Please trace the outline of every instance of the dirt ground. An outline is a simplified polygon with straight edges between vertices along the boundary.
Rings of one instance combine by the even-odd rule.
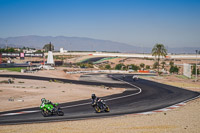
[[[73,121],[58,122],[33,124],[13,125],[4,126],[0,126],[0,133],[11,133],[15,132],[20,133],[47,133],[45,132],[54,133],[107,133],[164,133],[200,133],[200,114],[199,116],[200,109],[200,98],[197,99],[189,102],[183,106],[169,111],[151,114],[145,115],[128,115],[116,117],[103,118],[83,120]],[[147,77],[150,80],[158,81],[164,83],[180,87],[191,90],[200,92],[200,82],[192,82],[194,81],[178,77],[175,75],[171,76]],[[63,88],[56,90],[57,94],[54,96],[65,94],[69,91],[72,96],[71,98],[73,99],[73,95],[82,90],[81,89],[77,90],[80,86],[69,84],[63,84]],[[54,87],[62,86],[62,83],[55,83],[44,81],[40,81],[43,83],[32,83],[37,85],[34,85],[43,91],[47,89],[42,87],[47,85],[52,86],[52,92]],[[84,86],[84,91],[80,93],[86,93],[82,96],[80,98],[88,97],[88,93],[93,89],[88,86]],[[26,83],[29,83],[29,81],[24,81],[25,83],[19,83],[20,80],[15,79],[16,86],[20,86],[21,93],[26,89],[21,87]],[[99,94],[100,95],[108,94],[107,91],[113,91],[111,90],[104,90],[104,88],[100,88],[98,89],[94,89],[100,91]],[[12,88],[15,92],[17,87],[11,87],[14,85],[4,85],[8,90]],[[54,77],[55,76],[66,77],[66,74],[57,73],[53,73]],[[27,100],[33,96],[30,95],[24,95],[24,100],[23,104]],[[73,89],[69,90],[65,90],[66,86],[64,85],[70,85]],[[115,89],[113,93],[120,93],[123,89]],[[78,75],[74,77],[71,75],[67,75],[67,78],[72,78],[77,79]],[[32,93],[38,93],[36,88],[32,89]],[[38,73],[38,75],[42,75],[42,73]],[[1,91],[0,94],[4,92],[5,91]],[[41,101],[34,101],[39,103]],[[7,100],[8,96],[4,99]],[[3,86],[0,84],[0,88]],[[50,70],[49,73],[52,73]],[[42,95],[36,94],[40,96]],[[0,98],[2,98],[2,94]]]

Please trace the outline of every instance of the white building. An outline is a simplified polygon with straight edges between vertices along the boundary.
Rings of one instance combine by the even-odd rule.
[[[28,49],[24,49],[23,52],[24,53],[33,53],[37,51],[38,50],[33,49],[29,49],[28,51]]]
[[[69,51],[65,50],[63,49],[65,48],[60,48],[60,53],[67,53]]]

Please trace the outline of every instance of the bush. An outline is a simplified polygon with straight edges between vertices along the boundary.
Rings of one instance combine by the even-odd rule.
[[[158,72],[159,76],[160,75],[164,72]]]
[[[177,73],[178,75],[179,69],[177,66],[171,66],[170,69],[170,73]]]
[[[87,62],[86,67],[89,68],[93,68],[93,64],[88,64]]]
[[[154,70],[155,69],[158,68],[159,65],[158,62],[155,62],[153,65]]]
[[[105,67],[105,69],[111,69],[111,67],[108,63]]]
[[[131,63],[132,69],[133,70],[135,70],[136,71],[140,69],[140,67],[136,65],[132,64]]]
[[[174,66],[174,62],[172,61],[170,61],[169,65],[172,66]]]
[[[91,61],[89,61],[88,64],[93,65],[93,62]]]
[[[123,66],[123,70],[125,70],[126,69],[124,64],[123,63],[119,63],[121,64],[117,64],[115,67],[115,70],[121,70]]]
[[[192,72],[193,75],[196,75],[196,65],[197,64],[193,65]],[[197,69],[197,75],[200,74],[198,67]]]
[[[148,65],[146,65],[146,69],[150,69],[150,66]]]
[[[14,48],[10,48],[2,49],[0,47],[0,53],[3,52],[9,53],[13,53],[16,52]]]
[[[93,68],[93,64],[91,63],[77,63],[77,66],[80,66],[80,68]]]

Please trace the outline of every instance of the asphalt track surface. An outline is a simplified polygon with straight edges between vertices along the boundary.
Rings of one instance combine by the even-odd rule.
[[[86,63],[93,62],[93,63],[100,60],[104,58],[107,58],[105,57],[97,57],[93,58],[90,58],[86,60],[81,62],[82,63]]]
[[[103,98],[109,106],[111,111],[108,113],[103,112],[101,113],[95,113],[91,105],[91,99],[84,100],[72,102],[64,103],[60,105],[63,110],[65,114],[64,116],[58,116],[42,117],[39,107],[2,112],[0,112],[0,125],[14,124],[33,123],[60,121],[76,120],[93,118],[97,118],[117,116],[127,114],[131,114],[151,111],[161,109],[185,101],[198,97],[200,93],[187,90],[175,87],[146,80],[140,79],[136,82],[132,80],[132,75],[126,75],[125,78],[119,74],[109,74],[106,76],[112,80],[118,81],[120,82],[115,83],[99,82],[79,81],[64,79],[33,76],[15,75],[6,75],[0,74],[0,77],[10,77],[23,79],[38,80],[45,80],[47,81],[55,79],[67,83],[71,83],[75,84],[90,85],[99,86],[104,85],[108,87],[113,87],[126,88],[126,91],[120,94],[116,94],[104,97]],[[20,112],[25,112],[32,111],[32,113],[28,113],[15,115],[4,115],[4,114]],[[89,98],[91,94],[88,94]],[[97,73],[93,75],[98,75]]]

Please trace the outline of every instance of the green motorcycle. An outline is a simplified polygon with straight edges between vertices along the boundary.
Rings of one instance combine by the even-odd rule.
[[[58,103],[53,104],[49,103],[45,103],[47,104],[43,103],[40,105],[40,109],[43,110],[41,112],[44,117],[50,116],[53,115],[63,116],[64,114],[64,112],[60,109],[62,108],[58,107]]]

